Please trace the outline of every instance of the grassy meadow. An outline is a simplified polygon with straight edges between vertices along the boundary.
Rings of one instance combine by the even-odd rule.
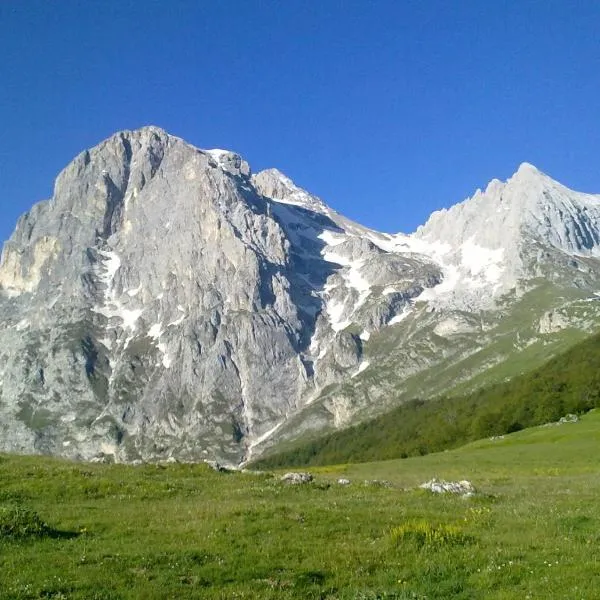
[[[0,456],[0,599],[66,598],[91,599],[239,598],[418,599],[591,599],[600,597],[600,411],[593,410],[578,422],[525,430],[497,439],[476,442],[455,450],[402,460],[314,468],[315,482],[299,486],[282,484],[278,474],[216,473],[204,465],[171,464],[138,466],[81,464],[40,457]],[[416,487],[431,478],[469,479],[480,492],[471,498],[431,494]],[[350,486],[338,485],[338,477],[350,478]]]

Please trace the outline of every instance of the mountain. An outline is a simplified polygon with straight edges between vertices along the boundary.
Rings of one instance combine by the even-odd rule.
[[[381,234],[344,218],[275,169],[253,174],[241,156],[224,150],[199,150],[157,127],[118,133],[93,149],[82,153],[57,177],[53,197],[22,216],[11,239],[4,245],[0,266],[0,448],[7,451],[47,453],[88,460],[219,459],[235,465],[295,439],[337,428],[383,411],[416,394],[425,396],[512,375],[597,329],[598,318],[600,197],[572,192],[525,163],[507,183],[496,181],[463,203],[435,214],[413,236]]]
[[[329,465],[342,465],[404,458],[448,450],[476,440],[497,440],[512,432],[536,426],[577,422],[578,416],[600,406],[600,335],[595,334],[554,357],[539,368],[514,377],[507,381],[484,387],[462,395],[442,397],[426,401],[418,399],[411,400],[374,418],[304,443],[300,443],[281,453],[273,452],[252,463],[252,468],[265,469]]]

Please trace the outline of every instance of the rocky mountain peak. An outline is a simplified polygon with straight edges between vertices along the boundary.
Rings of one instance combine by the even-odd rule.
[[[332,212],[319,198],[299,187],[287,176],[277,169],[272,168],[261,171],[252,177],[252,182],[255,187],[260,193],[269,198],[278,202],[299,206],[318,213],[328,214]]]
[[[599,197],[572,192],[526,164],[506,183],[495,180],[469,200],[435,214],[413,236],[382,234],[348,220],[274,168],[252,174],[248,163],[235,151],[199,149],[153,126],[118,133],[76,157],[58,176],[52,199],[34,206],[18,223],[0,258],[0,442],[5,450],[59,454],[75,458],[125,460],[177,458],[192,460],[217,457],[234,464],[248,458],[337,384],[367,380],[376,360],[387,360],[386,354],[373,354],[373,339],[385,339],[408,322],[402,343],[421,334],[417,315],[422,315],[437,337],[470,330],[482,311],[492,309],[522,278],[570,276],[573,257],[598,257]],[[354,409],[331,397],[312,416],[320,422],[346,423]],[[409,353],[403,372],[421,368],[428,361]],[[581,285],[591,285],[595,270],[578,266]]]
[[[526,162],[521,162],[514,176],[529,177],[536,177],[544,175],[536,166],[530,163]]]
[[[20,220],[15,233],[4,247],[0,264],[0,348],[0,375],[0,431],[11,448],[90,458],[102,453],[124,460],[172,455],[191,458],[219,455],[236,462],[249,455],[256,444],[329,384],[365,370],[362,343],[372,333],[392,322],[422,290],[439,282],[439,270],[425,258],[401,256],[377,245],[378,235],[343,218],[275,169],[251,176],[250,167],[238,154],[224,150],[201,150],[153,126],[119,133],[77,156],[58,176],[52,200],[38,205]],[[45,415],[42,426],[36,418],[40,410]]]

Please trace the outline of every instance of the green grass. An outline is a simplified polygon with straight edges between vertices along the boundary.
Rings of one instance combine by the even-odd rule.
[[[0,599],[52,598],[87,599],[239,598],[420,599],[597,598],[600,585],[600,478],[596,459],[600,453],[600,412],[592,411],[578,423],[525,430],[498,440],[482,440],[456,450],[410,459],[314,468],[315,484],[288,487],[270,474],[216,473],[201,465],[134,466],[77,464],[48,458],[0,456],[0,507],[19,507],[27,522],[45,524],[35,535],[0,535]],[[469,479],[481,493],[471,498],[434,495],[414,488],[430,478]],[[335,484],[340,475],[351,479],[349,487]],[[390,485],[365,484],[365,480],[386,480]]]

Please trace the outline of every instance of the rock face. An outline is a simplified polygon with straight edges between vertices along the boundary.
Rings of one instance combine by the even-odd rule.
[[[21,218],[0,259],[0,451],[46,453],[88,460],[211,460],[237,465],[263,451],[268,445],[315,429],[341,426],[390,406],[391,390],[411,376],[427,373],[447,360],[455,364],[492,341],[495,314],[507,318],[507,307],[543,281],[577,292],[574,300],[586,301],[600,280],[600,200],[570,191],[526,164],[506,183],[495,182],[466,202],[436,214],[412,236],[381,234],[347,220],[273,168],[254,175],[240,155],[222,150],[200,150],[156,127],[119,133],[78,157],[57,177],[53,198],[37,205]],[[536,336],[568,330],[574,321],[564,304],[546,303],[535,319]],[[591,331],[597,321],[595,303],[589,302],[579,321],[580,328]]]
[[[236,154],[224,151],[201,151],[159,129],[151,127],[115,135],[92,150],[82,153],[58,176],[52,200],[37,205],[20,219],[13,237],[4,247],[0,267],[0,437],[3,450],[48,453],[88,459],[104,454],[120,460],[179,458],[196,459],[215,456],[236,463],[246,457],[254,442],[309,401],[319,389],[359,368],[363,345],[359,335],[344,330],[350,322],[376,328],[384,325],[426,287],[439,282],[440,270],[425,257],[405,259],[386,253],[362,234],[366,231],[342,218],[273,169],[251,177],[248,164]],[[382,273],[390,274],[399,288],[371,307],[365,305]]]

